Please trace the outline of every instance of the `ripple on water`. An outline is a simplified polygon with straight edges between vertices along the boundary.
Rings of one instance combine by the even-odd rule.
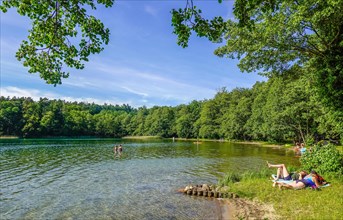
[[[219,218],[215,204],[212,199],[194,197],[176,193],[177,189],[188,184],[217,183],[217,178],[229,169],[241,170],[253,168],[263,163],[264,158],[272,158],[286,164],[284,153],[276,150],[271,151],[262,148],[257,151],[252,148],[235,147],[228,144],[207,143],[197,146],[189,142],[185,142],[125,143],[123,155],[113,155],[113,141],[53,141],[29,141],[0,144],[0,183],[1,187],[0,212],[3,219],[129,219],[214,219]]]

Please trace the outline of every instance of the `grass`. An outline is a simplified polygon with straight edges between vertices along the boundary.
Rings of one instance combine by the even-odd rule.
[[[308,188],[300,190],[291,190],[289,189],[281,190],[277,187],[273,188],[268,171],[263,170],[259,173],[246,173],[242,175],[229,174],[219,181],[219,184],[229,185],[231,191],[243,198],[251,199],[257,199],[262,202],[268,204],[272,204],[276,212],[276,214],[282,216],[283,219],[342,219],[343,201],[343,183],[342,179],[329,179],[331,186],[317,190],[313,190]]]
[[[18,139],[19,137],[18,136],[14,136],[4,135],[5,136],[0,136],[0,139]]]

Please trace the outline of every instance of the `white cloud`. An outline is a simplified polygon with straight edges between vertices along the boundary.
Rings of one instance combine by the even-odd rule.
[[[31,97],[33,100],[37,101],[41,98],[47,98],[52,100],[55,99],[59,99],[72,102],[76,101],[77,102],[84,102],[100,104],[106,104],[104,103],[113,104],[117,104],[119,105],[124,104],[128,104],[128,102],[124,102],[120,100],[110,99],[100,99],[85,97],[77,97],[65,96],[54,93],[40,91],[36,89],[26,89],[15,87],[10,86],[6,87],[1,87],[0,90],[0,95],[6,97]]]
[[[102,88],[106,88],[107,91],[122,91],[122,89],[134,94],[146,97],[167,100],[172,100],[184,102],[190,101],[199,97],[203,97],[208,98],[214,95],[215,91],[211,89],[205,88],[202,86],[198,86],[191,81],[183,82],[168,76],[164,76],[163,73],[153,73],[154,70],[150,71],[143,71],[132,68],[109,65],[104,62],[92,67],[96,69],[97,77],[95,84],[101,85]]]
[[[125,89],[126,90],[131,93],[145,97],[149,96],[148,95],[147,93],[140,92],[133,89],[127,88],[129,87],[122,86],[121,88]]]
[[[145,5],[144,9],[146,13],[147,13],[155,17],[156,16],[158,16],[158,10],[156,8],[149,5]]]
[[[71,74],[69,78],[62,82],[66,89],[58,90],[61,93],[69,92],[75,89],[83,97],[87,96],[92,98],[96,94],[97,97],[104,97],[100,99],[73,97],[64,97],[56,94],[50,98],[74,101],[81,101],[94,102],[99,104],[106,103],[110,103],[115,104],[124,103],[139,107],[143,105],[149,106],[153,106],[153,103],[169,103],[172,105],[190,102],[190,101],[213,97],[216,91],[205,86],[198,85],[196,81],[185,81],[172,75],[167,75],[163,72],[161,72],[163,68],[147,66],[149,70],[142,70],[136,69],[133,62],[130,67],[122,66],[109,61],[102,60],[102,62],[91,62],[87,71],[84,70],[76,74]],[[146,65],[140,63],[138,66],[145,69]],[[171,70],[165,70],[169,74],[173,74]],[[36,94],[42,96],[47,97],[43,94]]]
[[[30,97],[34,100],[39,100],[40,98],[41,97],[54,98],[54,95],[51,93],[43,93],[40,91],[36,89],[25,89],[19,88],[17,87],[10,86],[6,87],[2,87],[0,88],[0,92],[1,96],[8,97]]]
[[[66,80],[63,81],[63,84],[72,87],[85,88],[98,87],[98,85],[96,83],[87,81],[84,77],[71,77]]]

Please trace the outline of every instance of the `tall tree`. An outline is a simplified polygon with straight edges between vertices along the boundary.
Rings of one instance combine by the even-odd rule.
[[[94,130],[94,124],[93,117],[88,111],[82,110],[72,110],[68,111],[64,111],[64,121],[63,128],[64,134],[69,135],[81,136],[84,135],[89,135],[93,134]]]
[[[199,137],[204,138],[216,139],[220,138],[220,124],[218,118],[220,118],[220,109],[217,107],[220,107],[216,104],[215,100],[209,100],[205,102],[204,102],[203,106],[201,110],[199,119],[197,121],[195,126],[199,126]]]
[[[246,140],[251,138],[247,134],[246,124],[251,115],[251,104],[252,106],[251,90],[247,89],[237,88],[230,93],[230,103],[227,110],[223,116],[223,120],[221,120],[221,129],[224,136],[230,139]]]
[[[133,135],[143,135],[145,134],[146,122],[146,118],[149,113],[148,108],[147,110],[146,106],[144,106],[139,108],[137,114],[133,117],[132,124],[131,126],[135,129],[133,133]]]
[[[174,110],[170,107],[162,106],[164,107],[153,107],[150,112],[146,119],[146,123],[147,133],[150,135],[156,135],[164,137],[169,137],[174,136],[173,126],[175,119]]]
[[[263,116],[263,110],[266,103],[267,102],[266,97],[267,97],[270,85],[268,83],[264,82],[260,83],[261,82],[258,82],[253,86],[252,91],[253,102],[251,108],[251,114],[245,126],[247,133],[252,139],[259,140],[266,140],[268,135],[268,134],[263,131],[262,126],[264,123],[265,119]]]
[[[34,102],[30,97],[23,102],[23,117],[24,125],[22,129],[23,136],[26,137],[31,137],[40,136],[41,129],[40,126],[41,115],[42,113],[40,105],[36,102]]]
[[[256,0],[252,1],[236,0],[234,4],[234,11],[235,19],[226,21],[221,17],[216,17],[211,20],[204,19],[201,15],[201,11],[189,3],[186,8],[172,11],[173,16],[172,23],[174,27],[174,31],[178,36],[178,44],[184,47],[188,46],[188,40],[193,30],[198,36],[206,37],[215,42],[226,39],[226,45],[219,47],[215,52],[217,56],[239,59],[239,68],[243,71],[251,72],[258,71],[263,75],[270,77],[297,73],[293,70],[299,66],[305,69],[308,77],[312,79],[315,86],[324,103],[341,111],[343,103],[343,0],[331,0],[327,1],[309,0],[296,1],[290,0]]]
[[[42,117],[40,121],[40,125],[42,134],[40,135],[56,135],[54,136],[62,135],[63,131],[64,119],[64,117],[62,113],[63,106],[63,102],[60,100],[54,100],[50,101],[46,99],[41,99],[39,102],[40,106],[42,109]],[[44,105],[48,105],[46,106],[44,108]]]
[[[8,98],[1,97],[0,100],[0,135],[20,135],[21,133],[21,128],[23,124],[22,115],[22,103],[23,99],[19,99],[13,98],[15,99],[11,100]]]
[[[190,107],[190,106],[185,105],[181,105],[177,107],[176,108],[176,114],[175,129],[177,136],[183,138],[187,138],[194,137],[194,124],[196,120],[195,121],[193,116],[192,118],[192,113]]]

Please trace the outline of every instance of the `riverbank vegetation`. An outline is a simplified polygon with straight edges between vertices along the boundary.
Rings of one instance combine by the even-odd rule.
[[[28,98],[1,98],[1,112],[0,116],[1,124],[0,131],[1,135],[12,135],[28,137],[51,136],[74,136],[78,135],[112,137],[121,137],[129,135],[173,137],[188,138],[206,138],[217,139],[221,138],[242,140],[285,141],[291,139],[310,140],[327,138],[338,140],[343,133],[341,121],[330,120],[333,113],[313,100],[312,102],[305,102],[308,98],[312,99],[311,95],[301,91],[293,90],[298,94],[293,94],[285,104],[282,100],[284,96],[290,95],[289,91],[282,91],[283,95],[274,94],[275,90],[281,90],[287,86],[291,91],[292,85],[286,86],[280,82],[268,81],[270,82],[256,83],[252,89],[236,89],[230,92],[223,89],[219,91],[213,99],[200,101],[194,101],[186,105],[181,105],[174,107],[154,107],[149,109],[145,107],[135,109],[128,105],[119,106],[90,104],[86,103],[67,102],[60,100],[50,100],[42,98],[38,102]]]
[[[310,170],[314,169],[322,175],[326,181],[330,182],[330,186],[314,190],[308,188],[300,190],[280,190],[272,187],[271,174],[276,172],[276,170],[266,168],[256,172],[246,172],[241,174],[235,173],[227,173],[223,178],[219,180],[219,185],[224,186],[229,186],[230,191],[243,198],[251,200],[257,200],[266,204],[272,204],[275,210],[275,214],[285,219],[340,219],[343,208],[343,154],[338,151],[333,145],[323,145],[319,144],[312,147],[312,152],[308,151],[300,158],[301,166],[297,168],[293,167],[289,167],[290,171]]]
[[[160,139],[160,137],[158,136],[126,136],[122,138],[125,139],[138,139],[142,140],[145,139],[143,140],[150,139]]]
[[[70,102],[59,100],[49,100],[45,98],[35,101],[30,98],[0,97],[0,136],[8,135],[23,137],[72,136],[120,137],[129,136],[157,136],[164,137],[222,139],[231,140],[252,140],[278,142],[287,142],[300,141],[305,142],[309,145],[319,140],[326,139],[338,142],[343,140],[343,111],[335,110],[322,104],[314,92],[309,82],[303,77],[285,79],[274,77],[265,82],[258,82],[251,88],[237,88],[229,92],[224,88],[220,89],[212,99],[191,102],[173,107],[161,106],[134,108],[128,105],[116,105]]]

